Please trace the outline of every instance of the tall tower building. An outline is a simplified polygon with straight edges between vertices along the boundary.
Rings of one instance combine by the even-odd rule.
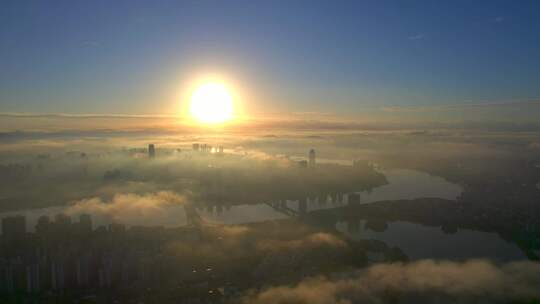
[[[37,292],[41,291],[40,290],[41,285],[40,282],[40,267],[39,263],[34,263],[36,264],[31,264],[27,266],[26,267],[26,277],[27,287],[26,289],[28,293]]]
[[[76,268],[76,273],[77,285],[81,287],[87,286],[89,282],[90,270],[90,254],[86,253],[85,253],[77,259]]]
[[[63,290],[65,286],[65,279],[64,264],[63,259],[60,259],[56,261],[52,261],[51,266],[51,286],[53,290]]]
[[[63,237],[66,233],[71,233],[72,231],[72,224],[71,217],[62,213],[60,213],[55,216],[54,224],[53,222],[52,228],[53,228],[51,232],[54,237],[57,238]]]
[[[91,215],[87,214],[81,214],[79,218],[79,224],[80,232],[85,233],[91,233],[92,231],[92,222]]]
[[[55,216],[55,224],[60,227],[69,229],[72,223],[71,217],[63,213],[60,213]],[[63,231],[65,231],[64,229]]]
[[[312,148],[309,152],[309,167],[315,167],[316,163],[316,156],[314,148],[313,150]]]
[[[148,149],[148,154],[149,158],[154,158],[155,156],[155,148],[154,144],[149,144]]]
[[[50,218],[47,216],[44,215],[39,217],[36,225],[35,228],[36,233],[43,236],[50,232],[51,222],[50,223]]]
[[[0,292],[6,293],[9,294],[13,293],[15,290],[15,282],[14,267],[12,264],[8,263],[2,270],[3,270],[3,277],[1,277],[4,285],[0,285]],[[1,275],[2,273],[2,272],[0,272]]]

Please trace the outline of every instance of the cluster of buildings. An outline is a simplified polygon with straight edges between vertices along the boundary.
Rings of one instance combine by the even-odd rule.
[[[47,216],[40,216],[35,227],[35,231],[37,235],[47,237],[60,236],[64,236],[69,233],[87,234],[92,232],[92,220],[90,214],[81,214],[79,217],[79,222],[73,223],[70,216],[63,214],[57,214],[53,221]],[[9,242],[23,240],[28,236],[27,228],[26,217],[21,215],[16,215],[3,218],[2,221],[2,239]]]
[[[71,217],[63,214],[57,214],[53,222],[47,215],[39,218],[35,227],[35,234],[31,234],[27,231],[26,218],[20,215],[2,218],[2,234],[0,246],[2,250],[0,256],[0,294],[29,293],[36,293],[45,290],[62,290],[74,282],[78,285],[87,284],[89,280],[90,269],[92,268],[88,254],[83,254],[71,261],[69,257],[69,250],[62,250],[62,246],[55,248],[58,244],[63,244],[65,240],[73,236],[83,238],[92,233],[92,220],[89,214],[81,214],[78,222],[72,224]],[[102,271],[105,280],[106,269]]]
[[[192,146],[193,151],[197,152],[212,153],[216,153],[223,154],[224,152],[224,147],[222,146],[213,147],[213,146],[205,144],[193,143]],[[148,147],[147,151],[148,155],[148,158],[152,159],[156,157],[156,149],[155,144],[149,144]],[[178,149],[177,148],[176,152],[180,152],[182,150]]]
[[[193,151],[197,152],[214,153],[224,154],[224,150],[223,146],[214,147],[210,145],[205,144],[193,143],[192,146]]]
[[[310,149],[309,153],[308,154],[308,160],[302,160],[298,161],[298,166],[302,168],[315,168],[316,166],[316,154],[314,149]]]
[[[98,290],[108,290],[120,288],[131,288],[137,285],[150,286],[164,277],[163,268],[155,264],[161,255],[162,245],[167,239],[184,240],[197,240],[198,232],[193,229],[168,230],[162,227],[144,227],[138,226],[127,229],[124,225],[115,223],[93,229],[92,218],[87,214],[81,214],[78,221],[73,222],[70,216],[59,214],[52,219],[47,216],[40,217],[35,227],[35,234],[27,231],[26,217],[20,215],[2,218],[2,233],[0,237],[0,300],[11,295],[35,295],[39,294],[62,295],[66,291],[88,294]]]
[[[38,300],[50,303],[64,303],[109,295],[113,296],[121,302],[124,294],[130,297],[142,297],[146,292],[159,289],[172,280],[177,280],[174,292],[180,292],[194,299],[214,297],[220,293],[212,268],[205,267],[201,269],[187,261],[185,267],[178,269],[178,260],[164,257],[165,244],[173,242],[191,242],[201,239],[196,229],[166,229],[162,227],[126,227],[119,224],[112,224],[107,227],[102,226],[92,230],[92,218],[88,215],[81,215],[78,222],[71,222],[70,216],[58,215],[52,220],[45,217],[40,218],[35,228],[35,233],[31,233],[26,230],[26,219],[22,216],[7,217],[2,220],[3,233],[0,237],[0,303],[33,303]],[[109,299],[101,302],[114,302]]]

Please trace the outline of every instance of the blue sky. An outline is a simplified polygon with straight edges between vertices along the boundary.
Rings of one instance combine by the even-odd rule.
[[[306,111],[337,113],[355,113],[371,107],[465,104],[540,100],[540,2],[536,1],[2,1],[0,8],[0,112],[170,114],[182,100],[178,94],[191,79],[205,73],[216,73],[240,85],[247,108],[257,112]]]

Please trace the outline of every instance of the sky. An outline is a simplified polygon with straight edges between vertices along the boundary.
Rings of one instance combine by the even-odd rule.
[[[534,1],[213,1],[1,1],[0,7],[0,113],[53,113],[176,114],[187,101],[191,83],[207,75],[216,75],[230,86],[246,111],[251,113],[310,112],[343,114],[358,113],[374,108],[440,107],[499,104],[518,104],[540,101],[540,2]]]

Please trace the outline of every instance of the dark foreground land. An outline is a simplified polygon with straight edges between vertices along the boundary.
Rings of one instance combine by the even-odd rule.
[[[158,227],[132,227],[128,229],[118,224],[91,230],[78,223],[52,222],[47,229],[41,228],[34,234],[28,234],[22,238],[12,239],[2,238],[0,245],[0,269],[3,275],[0,287],[0,303],[177,303],[180,298],[185,303],[217,303],[237,300],[248,291],[274,285],[294,283],[305,277],[344,271],[365,266],[371,261],[403,261],[407,259],[399,249],[389,247],[383,243],[375,240],[357,242],[348,241],[337,235],[320,228],[293,220],[280,220],[240,226],[204,226],[169,229]]]

